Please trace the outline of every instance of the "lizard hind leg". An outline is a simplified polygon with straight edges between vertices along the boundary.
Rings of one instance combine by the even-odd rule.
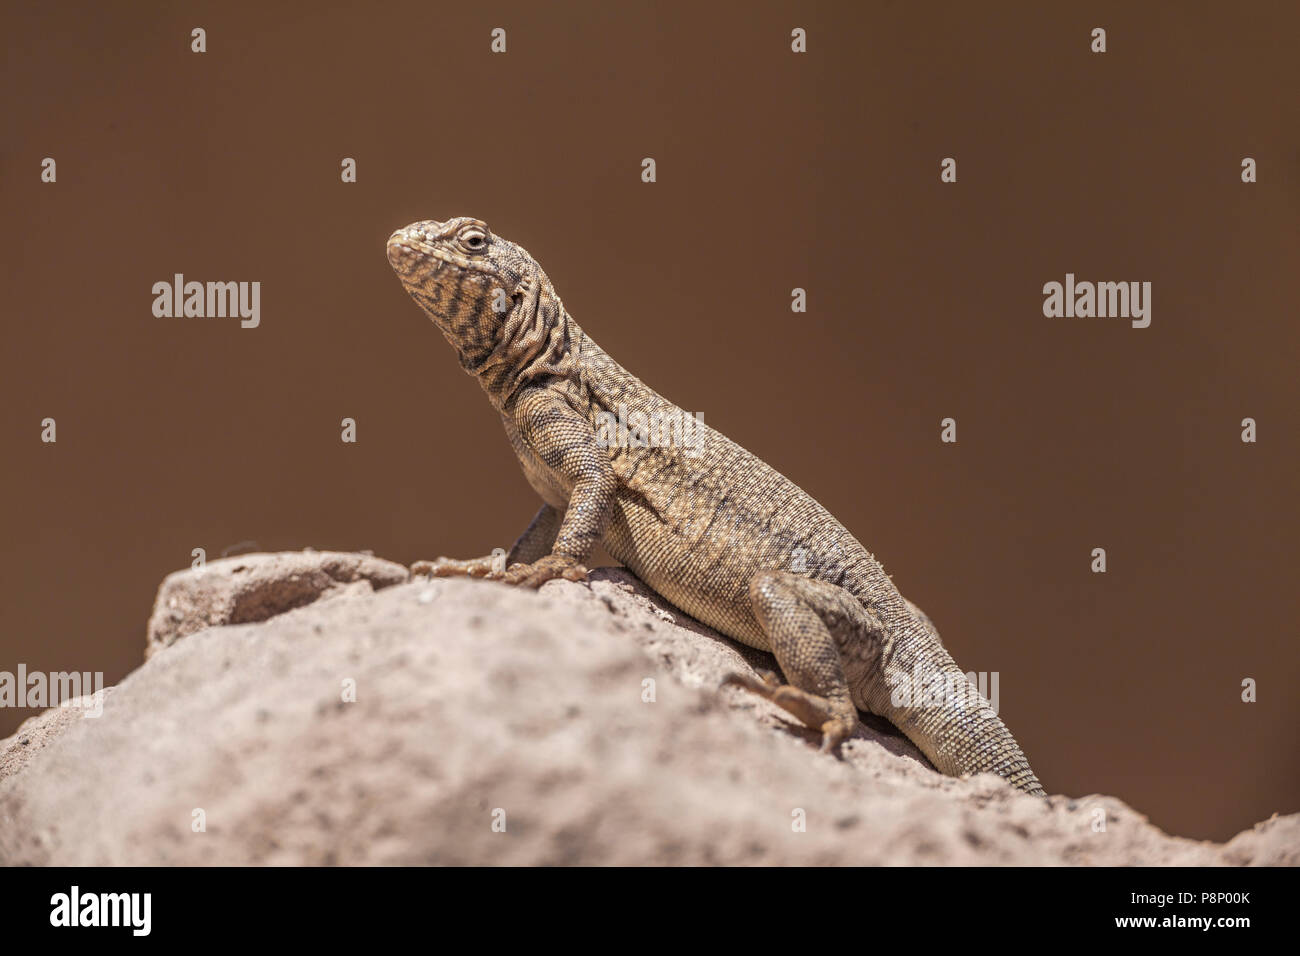
[[[855,729],[859,719],[844,664],[857,662],[877,645],[867,635],[879,632],[879,625],[850,593],[834,585],[784,571],[763,571],[753,576],[749,588],[751,605],[790,684],[781,686],[770,673],[759,680],[744,674],[729,674],[723,685],[739,686],[774,702],[811,728],[822,732],[822,752],[830,751]]]

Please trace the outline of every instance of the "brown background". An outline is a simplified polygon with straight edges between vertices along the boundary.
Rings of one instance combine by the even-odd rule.
[[[1063,4],[487,4],[387,2],[361,11],[325,4],[6,5],[2,173],[4,536],[0,669],[101,670],[112,684],[139,664],[153,591],[166,573],[250,539],[262,549],[367,548],[398,561],[507,547],[537,506],[485,399],[389,271],[383,244],[392,229],[418,219],[474,214],[539,257],[580,325],[635,374],[790,475],[882,558],[905,593],[930,613],[963,667],[1001,672],[1001,709],[1050,792],[1118,794],[1172,833],[1221,839],[1272,813],[1300,810],[1300,657],[1296,650],[1298,133],[1295,5]],[[1121,320],[1044,318],[1041,287],[1070,270],[1081,279],[1152,281],[1153,325],[1137,331]],[[151,285],[177,272],[193,279],[262,281],[262,327],[243,331],[236,320],[153,318]],[[507,27],[509,53],[489,54],[489,30]],[[1108,28],[1109,53],[1089,53],[1091,27]],[[1089,573],[1091,548],[1107,548],[1110,573]],[[958,445],[939,443],[942,417],[958,419]],[[1259,161],[1259,184],[1240,183],[1242,156]],[[1259,444],[1239,442],[1242,417],[1258,419]],[[791,27],[808,29],[809,53],[790,53]],[[939,183],[942,157],[958,159],[958,184]],[[339,442],[342,417],[359,421],[359,444]],[[808,289],[808,314],[789,312],[792,287]],[[189,52],[191,27],[207,28],[208,53]],[[340,183],[342,157],[358,159],[359,183]],[[43,417],[58,419],[58,444],[38,440]],[[38,180],[44,156],[58,160],[58,184]],[[1259,703],[1239,701],[1245,676],[1259,680]],[[658,183],[639,182],[644,156],[658,160]],[[0,735],[31,712],[0,711]]]

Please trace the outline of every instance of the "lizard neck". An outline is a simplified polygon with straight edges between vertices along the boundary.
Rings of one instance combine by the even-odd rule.
[[[508,422],[514,419],[514,407],[520,396],[531,388],[544,387],[552,398],[559,399],[591,423],[598,444],[634,471],[633,462],[664,455],[654,441],[666,435],[676,442],[699,441],[696,423],[687,424],[680,410],[656,393],[611,358],[574,321],[539,268],[540,286],[535,297],[527,291],[502,324],[493,346],[481,350],[477,356],[462,351],[462,366],[476,377],[497,412]]]
[[[537,279],[543,284],[535,308],[515,308],[508,314],[492,349],[476,360],[466,364],[466,370],[475,376],[496,410],[504,413],[522,391],[529,387],[544,384],[551,388],[560,387],[585,403],[587,396],[584,367],[591,350],[599,351],[568,313],[543,272]]]
[[[497,411],[507,415],[518,395],[529,387],[542,386],[565,396],[571,408],[589,418],[602,411],[616,413],[620,403],[640,408],[650,398],[662,405],[669,405],[613,360],[573,319],[542,273],[543,284],[535,309],[516,308],[506,318],[494,346],[462,364],[478,381]]]

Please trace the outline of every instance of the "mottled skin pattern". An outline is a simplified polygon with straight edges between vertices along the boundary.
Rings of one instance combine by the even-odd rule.
[[[757,457],[701,423],[687,441],[672,433],[649,442],[633,427],[629,437],[610,430],[604,414],[680,416],[684,414],[607,356],[571,319],[542,268],[524,249],[491,233],[479,219],[417,222],[391,235],[387,257],[406,289],[453,345],[463,368],[477,378],[501,418],[528,480],[545,504],[508,555],[506,568],[494,567],[491,557],[415,563],[414,573],[484,577],[532,588],[554,578],[583,580],[586,561],[597,542],[670,602],[734,639],[774,653],[790,684],[734,674],[728,681],[770,699],[822,734],[822,750],[830,750],[856,727],[859,707],[896,724],[946,774],[994,772],[1027,793],[1044,793],[1013,736],[948,655],[927,617],[903,598],[875,558],[816,501]],[[929,686],[935,680],[949,682],[941,695]]]

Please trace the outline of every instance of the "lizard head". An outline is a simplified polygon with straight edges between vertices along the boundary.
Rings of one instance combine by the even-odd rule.
[[[457,349],[463,367],[472,372],[486,360],[497,344],[508,313],[524,279],[543,278],[535,261],[520,246],[492,234],[484,222],[463,216],[442,222],[432,220],[416,222],[393,233],[387,243],[387,256],[402,285]]]

